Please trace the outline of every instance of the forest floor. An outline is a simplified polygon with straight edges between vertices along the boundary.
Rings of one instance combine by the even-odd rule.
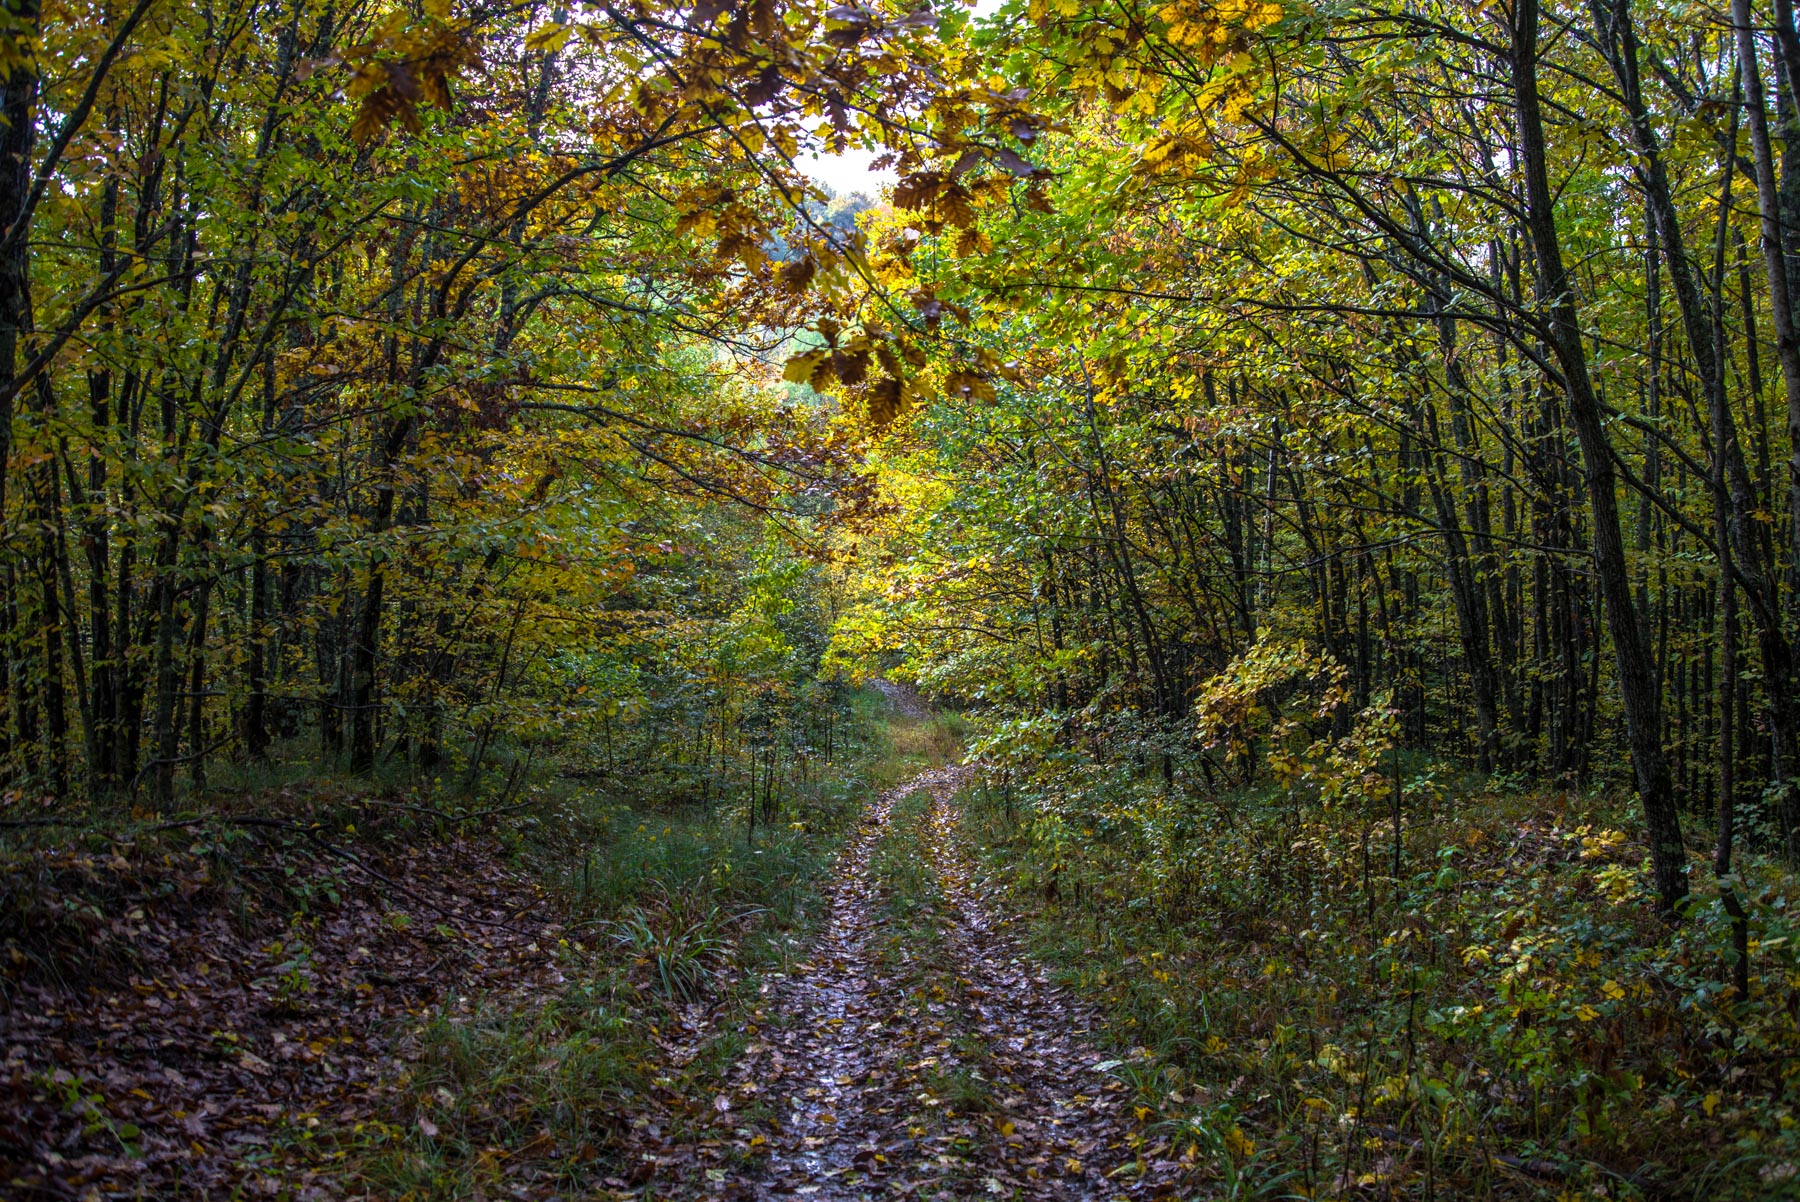
[[[0,1007],[0,1193],[23,1198],[331,1196],[340,1192],[327,1140],[336,1132],[390,1131],[410,1107],[404,1082],[421,1021],[438,1004],[458,1005],[470,988],[492,997],[529,997],[562,984],[564,966],[554,954],[564,929],[542,887],[487,840],[454,836],[419,845],[355,839],[355,823],[340,814],[331,826],[299,818],[300,801],[289,792],[259,799],[258,814],[158,831],[122,842],[77,837],[9,862],[0,889],[4,909],[6,989]],[[338,799],[370,826],[376,799]],[[428,1113],[407,1125],[431,1130]]]
[[[1377,824],[1298,827],[1280,795],[1188,798],[1161,853],[1119,835],[1052,847],[1006,791],[979,786],[959,764],[968,727],[892,686],[858,695],[855,739],[769,809],[683,798],[658,776],[550,775],[491,801],[393,781],[304,779],[218,789],[186,816],[0,805],[0,1197],[30,1199],[718,1200],[998,1199],[1111,1202],[1214,1197],[1791,1198],[1796,1124],[1787,1100],[1800,998],[1795,902],[1782,867],[1753,865],[1753,998],[1739,1003],[1718,984],[1727,929],[1715,902],[1671,930],[1644,904],[1641,845],[1602,800],[1446,790],[1409,817],[1403,845]],[[1528,1020],[1548,1090],[1509,1061]],[[1183,868],[1162,884],[1144,875],[1158,854]],[[1554,1084],[1604,1080],[1606,1094]]]
[[[958,1196],[1045,1199],[1160,1197],[1173,1193],[1187,1168],[1141,1138],[1123,1083],[1111,1074],[1122,1062],[1104,1058],[1090,1040],[1098,1017],[1049,981],[1013,942],[1002,905],[979,888],[959,839],[954,796],[964,783],[964,769],[948,766],[923,773],[877,798],[841,857],[830,893],[830,917],[807,959],[771,991],[768,1028],[732,1069],[735,1095],[774,1098],[767,1165],[715,1183],[721,1191],[833,1199]]]
[[[468,814],[440,812],[422,795],[309,782],[217,800],[204,820],[142,819],[125,835],[44,818],[12,822],[0,872],[0,1190],[20,1198],[931,1198],[1106,1199],[1171,1197],[1196,1166],[1149,1137],[1127,1084],[1131,1063],[1102,1053],[1097,1014],[1057,988],[1020,949],[1005,900],[980,882],[960,832],[955,731],[903,690],[885,690],[882,750],[815,795],[805,817],[748,839],[726,818],[546,799],[525,829],[472,834]]]

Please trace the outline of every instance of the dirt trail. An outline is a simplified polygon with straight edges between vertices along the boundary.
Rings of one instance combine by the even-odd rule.
[[[910,719],[925,719],[930,716],[931,710],[913,686],[876,677],[871,683],[886,698],[897,714]]]
[[[759,1097],[772,1111],[769,1158],[761,1171],[743,1180],[713,1181],[713,1190],[741,1197],[804,1197],[829,1202],[882,1198],[982,1197],[1036,1199],[1159,1198],[1173,1192],[1178,1164],[1139,1160],[1126,1089],[1088,1041],[1096,1016],[1053,987],[1007,936],[956,840],[954,794],[966,778],[963,768],[930,770],[876,799],[843,856],[827,925],[811,957],[770,999],[785,1025],[755,1037],[737,1068],[740,1093]],[[876,853],[898,804],[919,789],[932,795],[911,852],[935,881],[929,912],[937,933],[910,962],[884,903]]]

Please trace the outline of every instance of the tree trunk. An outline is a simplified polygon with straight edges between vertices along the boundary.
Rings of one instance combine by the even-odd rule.
[[[1539,9],[1537,0],[1517,0],[1512,31],[1512,82],[1517,106],[1527,225],[1539,281],[1540,302],[1546,307],[1544,333],[1562,373],[1569,412],[1582,453],[1592,525],[1593,557],[1610,633],[1638,793],[1647,824],[1659,909],[1671,918],[1688,891],[1686,852],[1661,739],[1661,715],[1654,670],[1647,654],[1631,592],[1618,508],[1612,450],[1589,372],[1573,287],[1562,255],[1546,161],[1546,146],[1537,75]]]
[[[0,246],[0,366],[0,521],[6,513],[19,343],[29,329],[30,313],[29,241],[17,227],[27,221],[39,81],[34,58],[25,54],[0,86]],[[19,573],[7,562],[3,584],[7,599],[0,609],[0,688],[11,702],[12,729],[6,747],[15,768],[19,768],[30,744],[35,741],[35,722],[25,673],[21,671],[21,632],[17,629]],[[0,6],[17,26],[13,35],[25,46],[35,35],[40,13],[39,0],[9,0]]]
[[[1611,9],[1595,6],[1596,25],[1630,118],[1633,141],[1640,160],[1638,175],[1663,246],[1688,345],[1705,399],[1717,470],[1713,473],[1729,518],[1719,529],[1728,536],[1731,545],[1718,547],[1721,565],[1730,565],[1746,588],[1763,664],[1770,729],[1784,780],[1792,780],[1797,710],[1793,702],[1793,649],[1781,627],[1775,565],[1766,559],[1755,516],[1757,503],[1726,388],[1722,301],[1726,223],[1720,223],[1715,241],[1713,270],[1715,293],[1709,306],[1687,253],[1660,146],[1642,95],[1638,70],[1638,46],[1628,0],[1610,0]],[[1736,155],[1737,109],[1734,105],[1723,154],[1722,212],[1728,212]],[[1739,80],[1746,83],[1756,70],[1751,61]],[[1778,260],[1771,258],[1768,269],[1775,272]],[[1753,107],[1752,125],[1760,118]]]

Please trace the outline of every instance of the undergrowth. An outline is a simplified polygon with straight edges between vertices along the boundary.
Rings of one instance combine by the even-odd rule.
[[[715,1096],[743,1043],[767,974],[783,972],[804,947],[818,914],[817,892],[841,840],[869,796],[957,747],[943,720],[898,718],[872,689],[856,697],[855,719],[844,732],[848,752],[787,792],[750,827],[750,801],[658,807],[576,790],[537,814],[519,853],[541,873],[566,920],[554,954],[565,982],[548,998],[452,997],[416,1025],[408,1040],[406,1088],[413,1112],[385,1130],[358,1132],[355,1175],[380,1194],[460,1198],[500,1186],[517,1159],[553,1162],[568,1188],[633,1187],[647,1181],[656,1163],[621,1151],[639,1144],[666,1149],[716,1134]]]
[[[1796,1076],[1800,999],[1791,878],[1767,858],[1739,857],[1740,887],[1750,911],[1750,997],[1735,996],[1727,919],[1701,855],[1693,856],[1694,905],[1673,929],[1653,917],[1643,841],[1623,802],[1452,786],[1424,766],[1408,784],[1397,848],[1390,803],[1321,805],[1279,788],[1208,796],[1117,765],[1030,788],[997,775],[963,797],[986,866],[1030,913],[1035,949],[1105,1010],[1127,1074],[1174,1150],[1211,1162],[1224,1196],[1763,1198],[1800,1196]]]
[[[211,947],[256,962],[243,974],[245,1014],[212,1020],[231,1042],[195,1052],[236,1081],[262,1081],[270,1063],[300,1048],[294,1067],[332,1051],[317,1035],[375,994],[404,1018],[357,1035],[357,1083],[323,1106],[273,1106],[258,1141],[206,1154],[234,1158],[213,1176],[279,1195],[331,1182],[330,1191],[418,1199],[632,1187],[651,1167],[639,1153],[715,1135],[714,1090],[738,1054],[763,978],[799,955],[818,916],[817,887],[869,795],[955,752],[954,720],[902,718],[871,688],[850,696],[831,758],[785,768],[777,790],[759,790],[752,833],[749,788],[704,804],[685,794],[654,803],[635,787],[615,796],[585,777],[561,775],[558,756],[506,747],[482,787],[403,774],[353,781],[295,774],[292,764],[215,774],[215,787],[190,814],[65,806],[0,834],[0,942],[6,958],[0,1001],[39,1006],[43,988],[183,996],[183,975],[208,971],[182,958],[206,951],[181,931],[227,931]],[[79,1075],[56,1087],[19,1077],[30,1106],[127,1122],[139,1104]],[[162,1083],[155,1113],[190,1113],[204,1100]],[[493,887],[468,909],[455,891],[468,867]],[[134,1145],[115,1147],[103,1171],[120,1171]],[[429,890],[410,873],[431,866]]]
[[[929,792],[921,788],[894,802],[887,825],[871,853],[870,868],[880,890],[885,920],[880,956],[889,965],[918,962],[930,964],[940,940],[938,914],[943,902],[937,879],[925,850],[925,830],[933,802]]]

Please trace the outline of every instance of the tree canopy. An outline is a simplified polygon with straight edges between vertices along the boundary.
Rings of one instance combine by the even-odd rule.
[[[1133,890],[1174,914],[1196,896],[1195,807],[1254,797],[1291,858],[1265,884],[1302,922],[1293,873],[1359,875],[1373,923],[1371,839],[1391,850],[1392,906],[1408,905],[1407,828],[1452,777],[1483,795],[1623,798],[1646,870],[1588,887],[1641,912],[1655,940],[1714,940],[1729,999],[1786,991],[1784,906],[1800,842],[1800,42],[1790,1],[1458,0],[809,0],[0,0],[0,787],[19,822],[72,798],[111,815],[204,811],[220,768],[299,763],[465,791],[543,757],[622,791],[776,821],[778,784],[829,751],[863,680],[902,679],[973,715],[983,794],[1026,806],[1046,898],[1104,868],[1108,838],[1132,841]],[[1707,1018],[1732,1067],[1786,1106],[1793,1033],[1772,1007],[1757,1020]],[[893,183],[841,199],[808,178],[812,155],[870,151]],[[1602,1142],[1595,1092],[1558,1113]]]

